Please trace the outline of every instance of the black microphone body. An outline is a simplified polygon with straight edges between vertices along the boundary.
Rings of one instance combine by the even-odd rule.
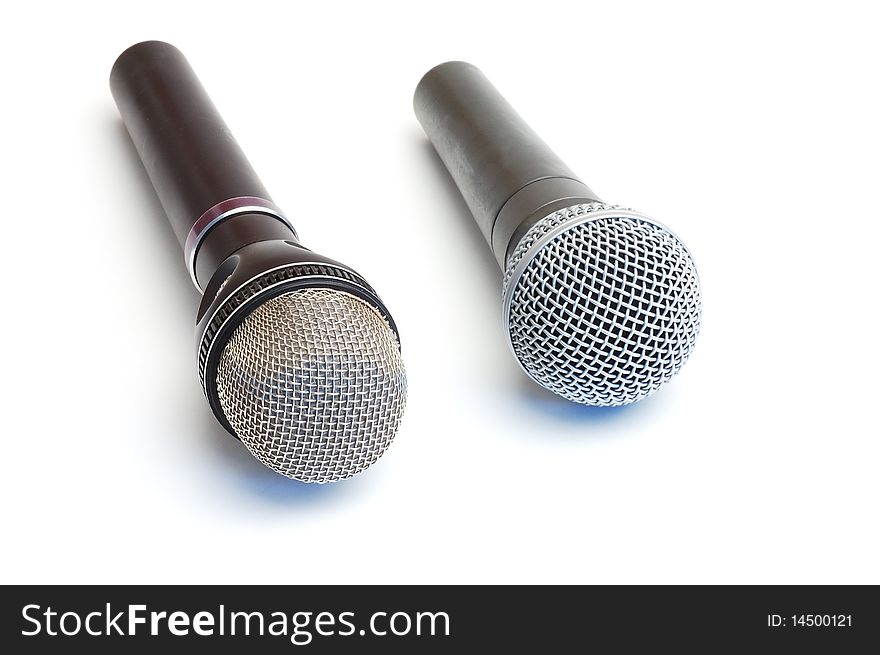
[[[278,217],[280,213],[182,53],[172,45],[160,42],[147,42],[133,46],[121,55],[112,69],[110,80],[111,90],[124,122],[181,246],[192,250],[187,257],[195,283],[202,291],[219,265],[234,251],[246,244],[266,240],[296,240],[296,233],[286,221]],[[238,198],[248,199],[240,205],[244,212],[216,223],[194,244],[199,235],[192,233],[199,219],[219,203]],[[265,204],[265,212],[247,211],[249,205],[257,209],[258,204]]]
[[[478,68],[465,62],[448,62],[431,69],[417,86],[414,98],[415,113],[441,159],[449,171],[500,265],[504,268],[510,244],[516,244],[534,221],[565,206],[581,203],[600,202],[598,198],[525,122]]]

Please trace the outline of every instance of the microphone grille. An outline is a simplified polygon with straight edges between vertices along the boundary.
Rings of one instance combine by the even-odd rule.
[[[679,239],[665,227],[634,211],[599,203],[591,203],[565,208],[537,222],[523,237],[508,260],[503,285],[504,309],[510,344],[521,366],[538,384],[574,402],[602,407],[632,403],[653,393],[679,370],[692,351],[701,324],[701,298],[699,280],[692,257]]]
[[[367,302],[345,292],[328,288],[306,288],[276,296],[257,306],[232,333],[220,356],[215,383],[221,408],[236,434],[259,461],[281,474],[305,482],[329,482],[347,478],[369,467],[381,456],[397,432],[405,405],[406,379],[397,335],[383,316]]]

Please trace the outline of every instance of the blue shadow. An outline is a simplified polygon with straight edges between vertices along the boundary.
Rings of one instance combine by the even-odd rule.
[[[588,425],[599,425],[642,420],[658,407],[655,401],[655,394],[632,404],[612,407],[591,406],[575,403],[544,389],[528,378],[524,374],[520,374],[520,381],[513,392],[518,394],[521,405],[529,410],[562,423]]]

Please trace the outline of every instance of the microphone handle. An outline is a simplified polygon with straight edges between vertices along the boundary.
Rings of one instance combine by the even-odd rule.
[[[418,84],[414,97],[415,112],[427,135],[451,175],[503,270],[508,254],[534,222],[559,209],[575,204],[599,201],[598,197],[561,161],[515,111],[479,69],[469,63],[455,61],[442,64],[429,71]]]
[[[182,53],[172,45],[157,41],[148,41],[134,45],[121,54],[113,66],[110,77],[111,91],[126,127],[184,252],[187,265],[197,287],[203,291],[214,272],[229,255],[247,244],[270,239],[296,240],[296,233],[283,214],[274,204]]]

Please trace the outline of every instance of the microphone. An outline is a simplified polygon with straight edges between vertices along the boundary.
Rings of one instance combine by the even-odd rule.
[[[383,454],[397,432],[405,406],[406,378],[397,330],[392,317],[372,287],[354,269],[304,248],[288,218],[272,201],[181,52],[167,43],[152,41],[135,44],[120,55],[111,70],[110,87],[124,123],[182,247],[187,268],[203,297],[197,313],[196,340],[198,367],[203,390],[218,421],[267,467],[285,476],[305,482],[324,483],[349,478],[370,466]]]
[[[678,237],[660,223],[639,212],[602,202],[549,148],[520,117],[476,66],[463,62],[447,62],[432,69],[420,80],[413,99],[417,118],[460,191],[503,271],[502,296],[503,316],[510,347],[524,372],[541,386],[573,402],[598,406],[624,405],[645,398],[669,381],[691,355],[701,322],[701,292],[696,268],[690,253]]]

